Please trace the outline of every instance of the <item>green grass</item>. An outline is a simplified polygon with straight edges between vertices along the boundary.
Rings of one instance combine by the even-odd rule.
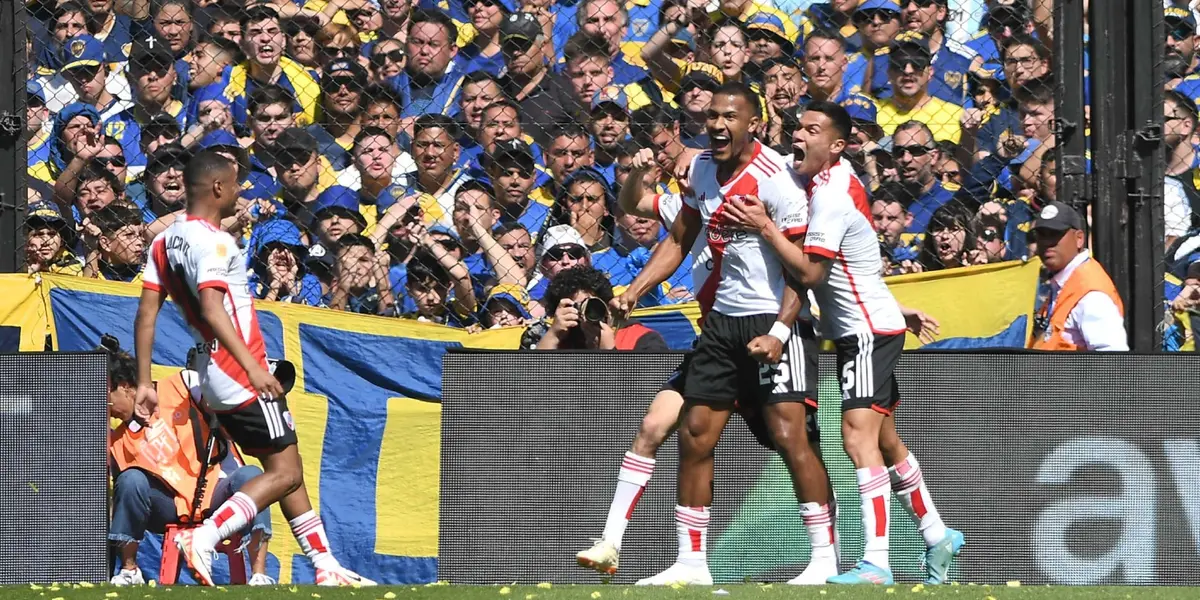
[[[957,585],[933,588],[907,584],[884,588],[795,588],[782,585],[723,585],[710,588],[638,588],[622,586],[554,586],[549,588],[533,586],[401,586],[353,589],[333,589],[308,586],[282,586],[274,588],[253,588],[234,586],[213,588],[183,587],[156,587],[116,588],[108,586],[83,587],[62,584],[35,589],[30,586],[0,586],[0,598],[43,600],[373,600],[680,600],[698,599],[715,600],[729,599],[848,600],[871,599],[894,600],[940,597],[957,600],[1022,600],[1026,599],[1067,600],[1121,600],[1150,599],[1154,600],[1200,598],[1200,588],[1166,587],[1063,587]],[[717,590],[724,590],[728,594],[713,594]]]

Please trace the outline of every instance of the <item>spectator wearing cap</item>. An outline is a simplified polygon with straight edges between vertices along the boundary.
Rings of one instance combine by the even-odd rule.
[[[27,92],[25,133],[29,138],[26,148],[27,160],[27,166],[30,176],[40,179],[34,172],[35,165],[44,165],[38,169],[43,169],[50,158],[50,141],[51,129],[47,125],[50,121],[50,113],[47,107],[43,86],[35,79],[30,79],[26,84]]]
[[[300,229],[289,220],[275,219],[256,227],[250,241],[251,252],[250,257],[253,279],[250,284],[256,298],[266,300],[319,306],[322,294],[321,283],[316,276],[308,272],[305,264],[307,252]]]
[[[65,220],[57,206],[50,202],[31,203],[28,207],[24,224],[25,254],[26,269],[28,273],[52,273],[68,275],[82,275],[82,266],[79,260],[71,251],[74,241],[74,227]]]
[[[365,314],[392,316],[396,314],[396,304],[385,272],[376,257],[375,244],[368,237],[355,233],[342,234],[335,249],[336,254],[332,276],[332,287],[321,303],[337,310]]]
[[[879,186],[871,195],[871,214],[874,227],[879,237],[883,264],[883,275],[892,275],[915,272],[919,270],[915,265],[918,259],[920,251],[919,236],[906,232],[912,217],[908,209],[911,199],[907,189],[899,183],[889,183]]]
[[[334,177],[328,161],[318,153],[317,141],[308,130],[297,128],[288,128],[277,140],[277,151],[275,155],[275,168],[280,186],[278,199],[288,213],[295,214],[301,222],[307,222],[311,215],[311,209],[319,194],[334,184]]]
[[[804,12],[800,19],[800,34],[798,39],[808,40],[814,30],[823,29],[838,33],[845,41],[845,50],[849,53],[856,53],[864,44],[855,15],[861,4],[860,0],[838,0],[829,2],[814,3]]]
[[[907,121],[897,127],[893,136],[892,156],[894,157],[901,181],[915,198],[910,207],[912,220],[908,228],[909,233],[921,233],[925,231],[930,219],[935,211],[953,199],[953,194],[944,188],[933,172],[935,165],[940,162],[940,152],[927,125],[919,121]]]
[[[784,22],[791,20],[769,12],[756,12],[745,21],[746,34],[749,42],[750,59],[749,63],[753,71],[761,72],[761,68],[764,62],[770,59],[776,59],[795,54],[796,37],[789,37],[788,29],[785,29]],[[789,28],[794,35],[794,28]]]
[[[707,149],[709,145],[706,126],[707,111],[711,103],[713,94],[723,82],[723,75],[717,66],[706,63],[691,63],[683,72],[676,101],[680,108],[680,133],[683,144],[690,148]],[[799,68],[795,70],[799,79]],[[768,68],[765,72],[770,73],[772,69]]]
[[[521,223],[534,237],[535,241],[549,218],[550,209],[542,204],[531,200],[529,196],[534,187],[537,169],[531,147],[519,138],[496,142],[494,153],[486,163],[486,172],[494,191],[501,214],[500,222],[515,221]]]
[[[853,21],[858,32],[861,45],[858,51],[847,51],[849,57],[845,72],[845,85],[853,90],[869,94],[873,91],[873,83],[879,75],[876,71],[880,69],[886,70],[886,55],[901,28],[901,4],[896,0],[864,0],[858,4],[853,16]],[[879,80],[886,85],[886,75]],[[876,59],[881,56],[885,59]]]
[[[281,149],[277,142],[284,131],[296,125],[296,119],[292,111],[293,103],[290,93],[283,87],[268,84],[257,87],[248,98],[249,117],[247,121],[253,140],[248,150],[250,170],[248,175],[249,189],[257,191],[259,196],[272,197],[279,193],[279,185],[275,168],[275,158]]]
[[[103,42],[90,35],[79,35],[64,42],[61,72],[77,95],[80,102],[92,106],[99,113],[104,133],[121,140],[131,164],[137,166],[139,171],[145,164],[145,157],[141,155],[138,145],[140,138],[140,129],[130,110],[133,106],[132,102],[118,97],[111,92],[107,83],[108,75],[105,59]]]
[[[423,241],[407,265],[407,277],[405,283],[407,295],[413,302],[413,310],[403,315],[408,318],[460,328],[464,328],[474,324],[478,307],[473,288],[461,262],[456,262],[454,268],[446,268],[447,253],[431,251],[426,245],[435,243]],[[427,234],[421,238],[428,238]]]
[[[966,77],[968,73],[981,71],[984,59],[974,50],[946,35],[946,26],[950,13],[947,0],[929,0],[925,2],[908,2],[903,6],[902,19],[907,35],[898,36],[897,41],[908,36],[918,36],[924,38],[929,54],[933,71],[928,92],[935,97],[960,107],[967,104]],[[894,92],[894,83],[889,76],[885,82],[892,85],[892,89],[879,90],[874,95],[879,98],[885,98]],[[881,81],[877,78],[874,85]]]
[[[1122,301],[1110,277],[1087,249],[1083,220],[1074,208],[1059,202],[1053,202],[1046,205],[1037,216],[1034,226],[1038,255],[1042,260],[1048,278],[1049,296],[1037,311],[1029,348],[1038,350],[1067,351],[1087,350],[1112,351],[1128,350]]]
[[[985,118],[984,114],[965,113],[963,119],[964,127],[969,131],[978,130],[975,140],[975,155],[977,160],[997,152],[1001,136],[1006,132],[1015,133],[1021,130],[1017,99],[1013,96],[1017,90],[1027,87],[1043,87],[1054,88],[1049,64],[1050,56],[1048,48],[1036,38],[1024,35],[1015,35],[1006,39],[1002,47],[1003,72],[1010,91],[1010,98],[1001,105],[996,113]]]
[[[371,80],[372,84],[382,84],[388,79],[398,75],[404,70],[406,63],[406,57],[404,53],[404,44],[396,39],[389,38],[380,40],[372,44],[369,53]],[[402,4],[402,0],[388,0],[395,4]]]
[[[537,302],[541,301],[551,280],[562,271],[578,265],[591,266],[591,255],[578,231],[569,225],[559,224],[548,227],[542,238],[537,241],[537,270],[529,284],[530,297]]]
[[[511,284],[500,284],[492,288],[480,311],[479,320],[482,329],[496,329],[504,327],[522,326],[533,319],[529,309],[531,302],[528,293],[522,286]]]
[[[188,67],[188,88],[193,91],[199,90],[210,85],[219,84],[224,70],[244,60],[238,44],[223,37],[211,36],[198,42],[185,57]],[[223,85],[220,90],[223,96]]]
[[[95,211],[88,218],[96,232],[94,248],[90,250],[82,272],[83,276],[113,281],[140,282],[145,259],[143,230],[144,224],[139,210],[130,204],[113,202]],[[85,233],[85,245],[91,245],[86,239],[89,235]]]
[[[858,173],[868,175],[868,186],[874,189],[879,183],[874,176],[876,165],[869,165],[874,155],[870,152],[879,148],[879,142],[883,137],[883,133],[877,122],[877,108],[874,103],[861,101],[853,99],[843,106],[851,118],[851,137],[848,141],[842,155],[848,159]]]
[[[438,113],[455,116],[459,113],[458,96],[461,86],[462,75],[451,67],[458,52],[456,43],[457,27],[450,17],[440,11],[416,10],[409,19],[405,53],[407,57],[405,70],[386,82],[400,97],[403,108],[401,117],[408,118],[428,113]]]
[[[365,69],[354,60],[338,59],[326,64],[320,83],[322,94],[322,122],[310,125],[307,129],[316,140],[320,154],[335,170],[340,171],[353,164],[350,149],[361,128],[361,115],[363,111],[362,95],[369,84],[369,77]]]
[[[960,121],[963,110],[960,106],[934,96],[930,91],[931,80],[934,74],[928,42],[917,34],[909,33],[900,36],[888,56],[888,73],[893,89],[890,98],[878,100],[878,122],[886,134],[891,135],[901,123],[914,120],[927,124],[938,141],[945,140],[959,142],[961,135]]]
[[[185,131],[180,143],[186,147],[191,147],[206,136],[219,132],[224,132],[237,139],[234,135],[234,123],[232,115],[232,103],[224,94],[224,87],[220,84],[214,84],[195,91],[188,104]]]
[[[471,73],[475,71],[484,71],[497,76],[503,71],[504,61],[501,51],[502,22],[520,9],[514,0],[467,0],[462,3],[476,32],[472,42],[460,48],[458,59],[464,73]]]
[[[411,146],[416,168],[415,174],[409,177],[405,195],[421,194],[433,200],[422,204],[423,219],[429,224],[452,225],[456,190],[465,182],[471,179],[464,169],[455,167],[460,154],[458,124],[449,117],[439,114],[428,114],[416,118]]]
[[[1186,96],[1174,91],[1166,91],[1164,101],[1164,142],[1166,147],[1167,163],[1165,171],[1164,210],[1166,245],[1170,246],[1175,238],[1182,237],[1188,230],[1200,225],[1197,221],[1200,216],[1200,192],[1197,188],[1195,180],[1198,153],[1192,142],[1200,125],[1196,107]]]
[[[520,107],[523,114],[538,115],[538,119],[531,119],[528,132],[538,144],[545,146],[548,142],[550,128],[556,123],[576,118],[581,113],[580,108],[573,98],[573,89],[562,77],[550,71],[544,50],[547,39],[539,20],[533,13],[517,12],[507,16],[500,25],[500,42],[505,65],[506,92]]]
[[[74,103],[55,114],[49,140],[49,158],[46,162],[33,165],[29,170],[32,176],[47,183],[53,183],[67,175],[74,176],[101,151],[103,134],[99,122],[99,114],[94,107],[81,103]],[[56,192],[56,203],[70,205],[72,196],[68,193],[60,197]]]
[[[543,350],[566,349],[663,351],[669,349],[661,335],[636,321],[617,322],[608,307],[614,293],[612,285],[603,271],[581,265],[563,271],[551,281],[542,304],[553,318],[544,318],[528,326],[521,339],[520,348]]]
[[[1186,66],[1187,75],[1195,74],[1200,68],[1200,63],[1197,59],[1197,23],[1194,15],[1188,7],[1166,7],[1164,11],[1164,19],[1167,30],[1166,51],[1168,55],[1175,55],[1181,58]]]
[[[492,284],[515,284],[523,287],[531,274],[508,250],[497,241],[496,225],[499,221],[500,215],[492,188],[483,182],[472,180],[466,182],[456,190],[453,213],[454,227],[464,254],[463,260],[477,286],[482,289]]]
[[[143,154],[150,158],[160,147],[173,143],[179,143],[182,137],[182,130],[175,118],[165,113],[161,113],[152,117],[149,123],[142,127],[140,143]]]
[[[550,175],[544,169],[543,159],[544,153],[540,145],[524,132],[520,106],[510,98],[502,97],[484,108],[481,121],[481,128],[478,132],[478,145],[467,162],[462,166],[472,178],[486,178],[487,161],[496,151],[497,145],[503,141],[519,140],[528,145],[533,153],[535,165],[534,184],[535,190],[550,182]]]
[[[629,135],[632,112],[650,104],[649,99],[641,96],[632,99],[625,90],[617,86],[609,86],[598,90],[591,103],[590,120],[590,129],[595,143],[594,154],[594,166],[604,174],[610,183],[615,181],[615,154],[621,142]]]
[[[147,125],[153,116],[165,113],[175,118],[182,128],[185,121],[186,113],[184,102],[174,97],[177,77],[174,57],[166,45],[160,43],[146,44],[138,43],[134,49],[128,65],[129,80],[133,91],[134,103],[130,111],[134,120],[141,126]]]
[[[307,229],[315,239],[310,239],[309,258],[319,262],[328,257],[330,267],[340,238],[346,234],[360,234],[366,229],[366,220],[359,211],[358,196],[357,192],[349,188],[335,185],[320,193],[311,208],[311,217],[307,222]]]
[[[224,95],[232,100],[232,114],[236,124],[245,125],[253,109],[249,100],[256,90],[267,85],[277,86],[287,91],[294,106],[289,106],[289,113],[296,112],[296,125],[304,126],[316,122],[319,109],[320,88],[315,79],[303,65],[284,55],[286,40],[278,13],[269,5],[260,4],[247,9],[240,19],[241,44],[246,60],[230,68],[222,78],[225,88]]]
[[[966,47],[976,52],[983,60],[981,70],[987,72],[1002,73],[1003,62],[1000,49],[1004,46],[1006,40],[1016,35],[1027,36],[1035,36],[1035,26],[1029,0],[1015,0],[1007,3],[995,3],[988,11],[981,25],[981,29],[971,40],[966,43]]]

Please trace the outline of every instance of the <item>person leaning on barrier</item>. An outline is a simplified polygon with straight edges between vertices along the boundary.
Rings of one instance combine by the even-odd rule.
[[[553,310],[553,317],[541,319],[527,327],[521,338],[520,348],[541,350],[568,349],[663,351],[669,349],[661,335],[632,319],[617,324],[607,306],[613,297],[612,286],[604,273],[589,266],[580,265],[561,272],[550,281],[543,303],[548,311]]]
[[[137,564],[138,547],[147,531],[163,534],[167,525],[193,522],[214,506],[219,506],[246,483],[263,472],[258,467],[243,465],[232,445],[212,426],[214,419],[201,405],[198,373],[186,368],[154,383],[158,396],[157,410],[144,422],[134,416],[135,390],[137,386],[137,368],[133,357],[121,350],[115,337],[104,335],[100,349],[108,353],[109,415],[118,424],[110,430],[109,458],[114,475],[111,522],[107,539],[119,553],[117,570],[109,582],[116,586],[142,585],[146,581]],[[247,541],[253,574],[248,583],[252,585],[274,585],[275,581],[266,574],[267,547],[271,532],[270,512],[269,507],[259,512],[242,533]],[[281,363],[294,372],[294,367],[281,361],[272,365],[271,371],[279,374]],[[232,472],[224,472],[227,464]]]
[[[1087,350],[1118,351],[1128,350],[1122,301],[1110,277],[1085,247],[1086,241],[1083,220],[1075,209],[1061,202],[1051,202],[1042,209],[1034,223],[1037,251],[1049,277],[1049,296],[1036,313],[1033,333],[1028,348],[1038,350],[1066,351]]]

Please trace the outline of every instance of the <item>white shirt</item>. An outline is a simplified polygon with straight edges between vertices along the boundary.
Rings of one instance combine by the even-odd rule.
[[[1091,291],[1083,296],[1069,314],[1065,324],[1062,336],[1065,341],[1087,350],[1104,351],[1128,351],[1128,346],[1124,320],[1118,307],[1106,293],[1099,291]],[[1091,258],[1090,251],[1085,249],[1070,262],[1065,268],[1050,278],[1051,294],[1049,307],[1046,314],[1053,314],[1053,302],[1075,269]]]
[[[214,288],[224,291],[223,301],[226,312],[243,341],[260,364],[266,369],[265,343],[261,334],[249,287],[245,256],[232,236],[207,222],[183,215],[152,241],[143,275],[144,287],[168,294],[182,314],[199,349],[193,369],[199,373],[201,390],[207,403],[216,410],[233,410],[257,398],[245,371],[227,349],[216,343],[215,336],[200,312],[199,294],[201,289]]]
[[[831,259],[827,281],[813,289],[820,310],[822,331],[826,339],[837,339],[864,333],[887,335],[903,334],[906,326],[898,304],[880,275],[881,256],[878,237],[873,225],[866,191],[848,161],[842,160],[814,177],[807,185],[810,198],[810,220],[804,246],[804,252]]]
[[[792,178],[782,156],[756,141],[753,156],[749,164],[723,184],[717,180],[718,165],[710,152],[703,152],[694,159],[690,170],[691,189],[683,197],[685,210],[698,210],[712,256],[713,272],[695,294],[703,312],[709,307],[726,316],[737,317],[778,313],[786,286],[785,270],[778,256],[760,235],[726,228],[723,210],[728,199],[752,195],[758,197],[780,231],[790,239],[800,238],[808,228],[807,196]]]
[[[1164,182],[1164,231],[1165,237],[1181,237],[1186,234],[1191,225],[1191,209],[1182,183],[1176,177],[1166,176]]]
[[[712,274],[714,265],[711,250],[708,246],[706,235],[698,235],[692,247],[689,251],[689,256],[692,262],[691,269],[693,284],[692,290],[702,290]],[[655,195],[654,205],[660,221],[667,231],[671,229],[683,206],[683,198],[681,194],[673,193]],[[709,307],[701,305],[701,316],[706,315]]]

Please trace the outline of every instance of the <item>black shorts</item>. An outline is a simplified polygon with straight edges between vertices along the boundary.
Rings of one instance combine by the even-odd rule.
[[[257,399],[235,410],[226,412],[216,412],[219,423],[242,451],[253,456],[271,454],[297,443],[294,421],[286,403],[286,397],[282,396],[271,400]]]
[[[884,335],[867,333],[848,336],[835,340],[837,365],[842,393],[842,411],[861,408],[869,408],[890,416],[900,401],[899,389],[895,371],[905,343],[905,334]]]
[[[663,388],[678,391],[689,403],[731,408],[739,412],[760,444],[774,450],[763,416],[762,408],[768,404],[783,402],[803,402],[808,410],[808,434],[810,441],[819,441],[819,430],[816,417],[818,388],[817,372],[818,344],[811,323],[800,321],[793,326],[792,334],[777,365],[763,365],[749,355],[746,345],[754,338],[768,333],[775,320],[775,315],[758,315],[747,317],[730,317],[714,312],[707,316],[701,334],[692,351],[669,378]]]

